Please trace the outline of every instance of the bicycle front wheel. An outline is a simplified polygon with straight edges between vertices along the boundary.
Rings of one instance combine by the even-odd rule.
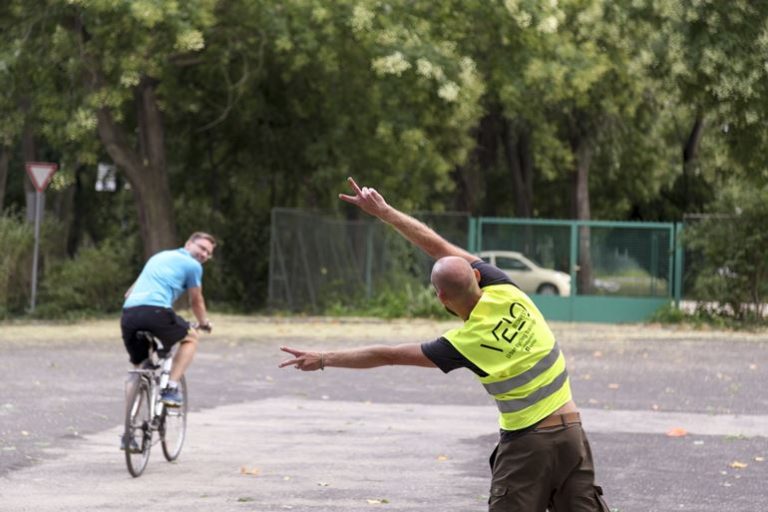
[[[183,400],[180,407],[163,407],[162,420],[160,429],[161,443],[164,455],[167,461],[171,462],[177,459],[182,449],[186,433],[186,423],[188,407],[188,392],[185,378],[182,376],[179,382],[179,391],[182,396]]]
[[[151,420],[151,412],[150,391],[149,384],[142,377],[130,394],[127,402],[124,437],[123,441],[128,472],[134,477],[140,476],[146,468],[150,454],[152,433],[150,424]]]

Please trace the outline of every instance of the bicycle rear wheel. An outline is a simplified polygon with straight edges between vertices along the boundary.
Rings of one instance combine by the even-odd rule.
[[[179,381],[179,391],[183,399],[181,407],[163,407],[162,420],[160,429],[161,443],[164,455],[167,461],[171,462],[177,459],[182,449],[186,433],[186,423],[188,407],[188,393],[185,379],[183,375]]]
[[[146,467],[149,459],[151,446],[151,438],[152,434],[150,424],[151,420],[150,393],[149,384],[142,377],[131,392],[127,403],[124,436],[126,462],[128,470],[133,477],[137,477],[141,475]]]

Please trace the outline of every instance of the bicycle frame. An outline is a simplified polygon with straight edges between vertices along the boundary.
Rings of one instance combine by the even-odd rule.
[[[160,400],[160,390],[167,386],[171,373],[171,367],[173,364],[173,355],[170,351],[165,357],[160,356],[159,351],[165,348],[160,340],[151,335],[149,347],[149,358],[143,363],[148,368],[139,368],[128,371],[129,375],[137,375],[145,380],[149,386],[150,391],[149,395],[152,401],[152,420],[150,423],[152,430],[157,430],[158,425],[157,420],[163,413],[164,404]],[[139,382],[131,382],[131,385],[135,385]]]
[[[161,341],[150,333],[142,332],[138,334],[145,337],[149,340],[149,357],[142,363],[141,368],[129,370],[126,386],[126,427],[123,435],[128,471],[135,477],[140,476],[146,467],[152,445],[161,442],[165,459],[171,462],[177,459],[183,444],[186,430],[186,402],[180,409],[166,406],[160,399],[161,391],[168,385],[173,357],[173,350],[163,354],[164,347]],[[168,420],[171,417],[181,418],[180,430],[172,429],[175,434],[168,438]],[[178,383],[186,399],[186,382],[183,375]],[[140,451],[131,450],[131,443],[138,444]],[[138,422],[134,421],[139,417],[144,418]]]

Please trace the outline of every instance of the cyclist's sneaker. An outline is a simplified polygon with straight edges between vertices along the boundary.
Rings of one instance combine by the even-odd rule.
[[[134,437],[130,437],[129,446],[129,453],[140,453],[143,451]],[[121,444],[120,448],[122,451],[126,451],[126,436],[121,436]]]
[[[165,405],[169,407],[180,407],[183,402],[183,398],[181,394],[177,388],[167,388],[162,390],[160,398]]]

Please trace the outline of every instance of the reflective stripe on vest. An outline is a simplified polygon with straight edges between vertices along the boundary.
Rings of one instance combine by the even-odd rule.
[[[496,400],[497,407],[501,413],[513,413],[529,407],[553,394],[562,388],[568,378],[567,371],[563,370],[552,382],[538,389],[529,395],[521,399],[505,400]]]
[[[497,395],[506,393],[531,381],[546,371],[554,365],[560,355],[559,346],[555,343],[548,355],[538,361],[535,365],[525,372],[521,374],[502,381],[484,384],[485,388],[490,395]]]

